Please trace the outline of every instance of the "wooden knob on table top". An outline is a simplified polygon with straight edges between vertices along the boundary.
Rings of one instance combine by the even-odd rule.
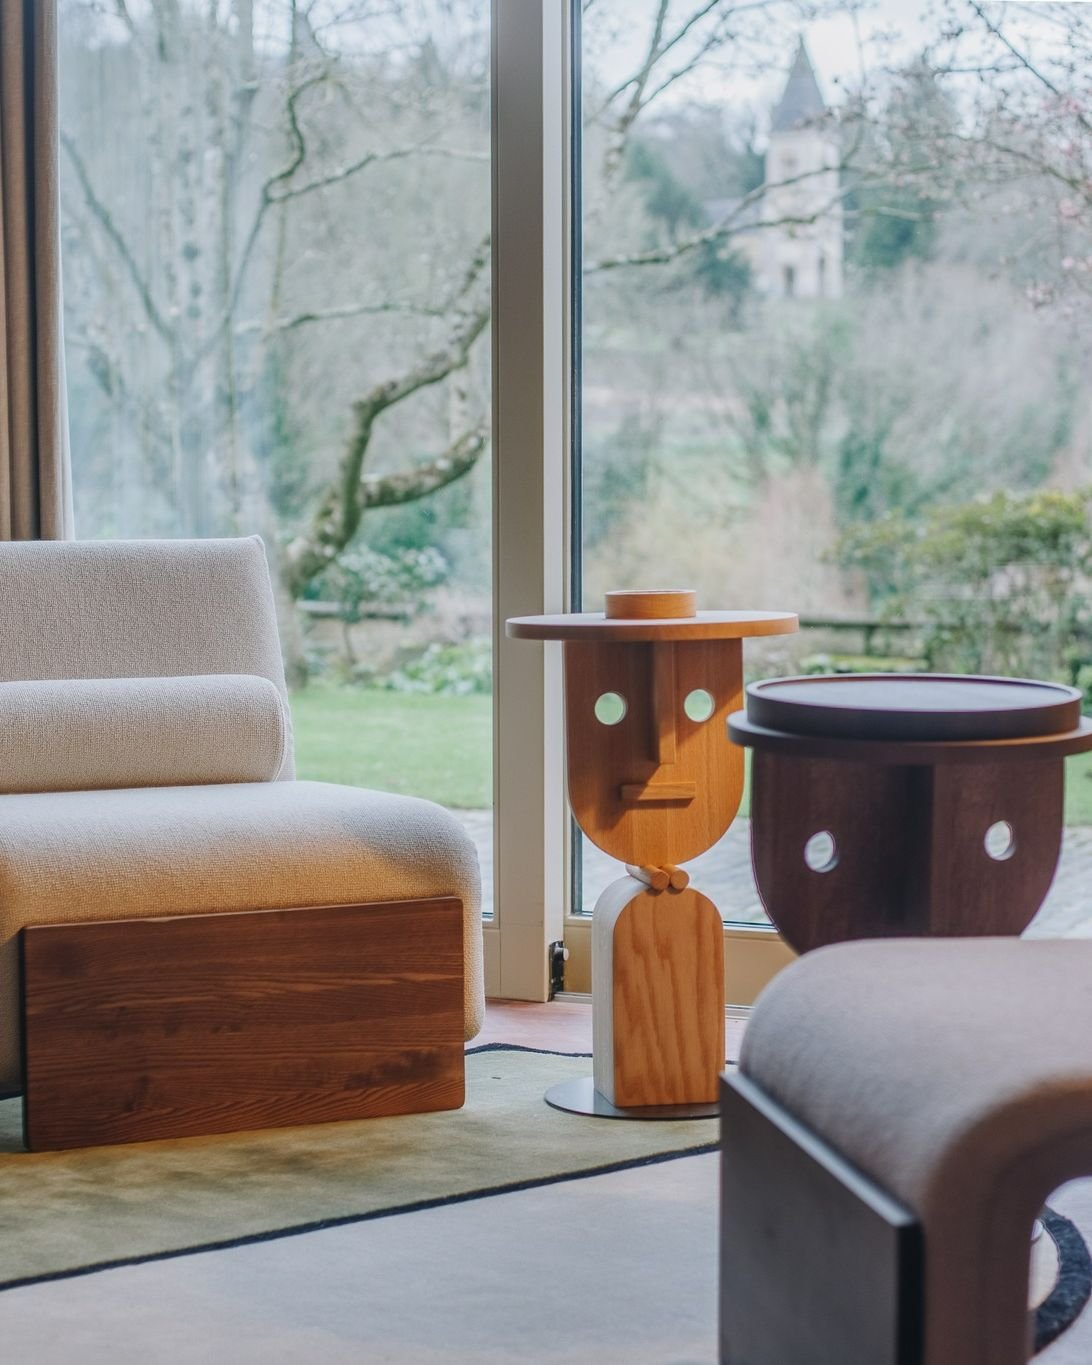
[[[608,620],[639,620],[678,619],[696,616],[696,591],[691,589],[662,589],[658,590],[612,590],[605,593],[605,615]]]

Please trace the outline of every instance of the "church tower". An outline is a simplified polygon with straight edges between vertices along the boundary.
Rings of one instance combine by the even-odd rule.
[[[826,107],[806,48],[801,38],[784,92],[772,113],[766,160],[766,185],[761,214],[764,223],[783,218],[816,220],[763,228],[757,236],[756,283],[763,293],[777,298],[840,298],[843,287],[843,214],[839,194],[838,147],[825,122]]]

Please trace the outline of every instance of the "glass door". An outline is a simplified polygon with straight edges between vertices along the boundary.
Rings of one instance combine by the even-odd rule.
[[[492,687],[490,365],[490,16],[488,0],[370,6],[339,0],[175,0],[103,5],[99,0],[61,0],[64,280],[77,533],[83,537],[263,535],[277,583],[300,776],[429,797],[454,810],[481,848],[486,915],[492,914]]]
[[[576,261],[579,363],[575,604],[600,610],[605,588],[694,587],[703,606],[797,610],[801,634],[745,646],[747,678],[799,672],[952,671],[1019,673],[1085,684],[1092,671],[1082,602],[1090,541],[1092,446],[1081,411],[1089,396],[1092,209],[1086,79],[1092,44],[1087,5],[982,6],[956,1],[891,5],[682,3],[678,0],[589,0],[579,21],[580,247]],[[729,999],[738,1002],[788,957],[767,922],[750,873],[746,801],[728,836],[689,869],[726,918]],[[619,868],[582,839],[567,938],[577,961],[566,980],[584,981],[581,919]],[[1071,765],[1070,819],[1084,819],[1083,776]],[[732,963],[762,964],[732,984]]]

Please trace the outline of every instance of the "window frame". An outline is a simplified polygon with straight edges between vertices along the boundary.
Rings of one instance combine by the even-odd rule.
[[[494,997],[545,1001],[550,995],[549,946],[562,938],[570,954],[565,970],[566,996],[590,993],[591,913],[574,911],[579,854],[565,795],[561,650],[506,639],[503,622],[510,616],[578,610],[580,527],[580,364],[581,355],[580,30],[582,7],[574,0],[492,0],[493,323],[494,917],[485,924],[487,993]],[[772,926],[731,925],[723,930],[727,1000],[745,1007],[794,956]]]
[[[569,842],[565,793],[560,651],[508,640],[503,626],[508,616],[565,611],[569,598],[571,404],[570,250],[572,214],[569,137],[571,0],[491,0],[492,42],[493,298],[494,915],[484,926],[487,994],[504,998],[547,1000],[550,991],[549,944],[561,939],[569,902]]]

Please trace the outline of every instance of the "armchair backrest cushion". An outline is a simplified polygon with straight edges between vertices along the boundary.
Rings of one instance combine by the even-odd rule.
[[[275,781],[285,765],[289,733],[286,705],[272,681],[256,675],[217,674],[187,677],[0,682],[0,794]]]
[[[215,674],[253,674],[271,681],[288,704],[271,581],[262,542],[252,537],[235,539],[0,543],[0,681],[173,677]],[[290,743],[280,777],[292,776]]]

